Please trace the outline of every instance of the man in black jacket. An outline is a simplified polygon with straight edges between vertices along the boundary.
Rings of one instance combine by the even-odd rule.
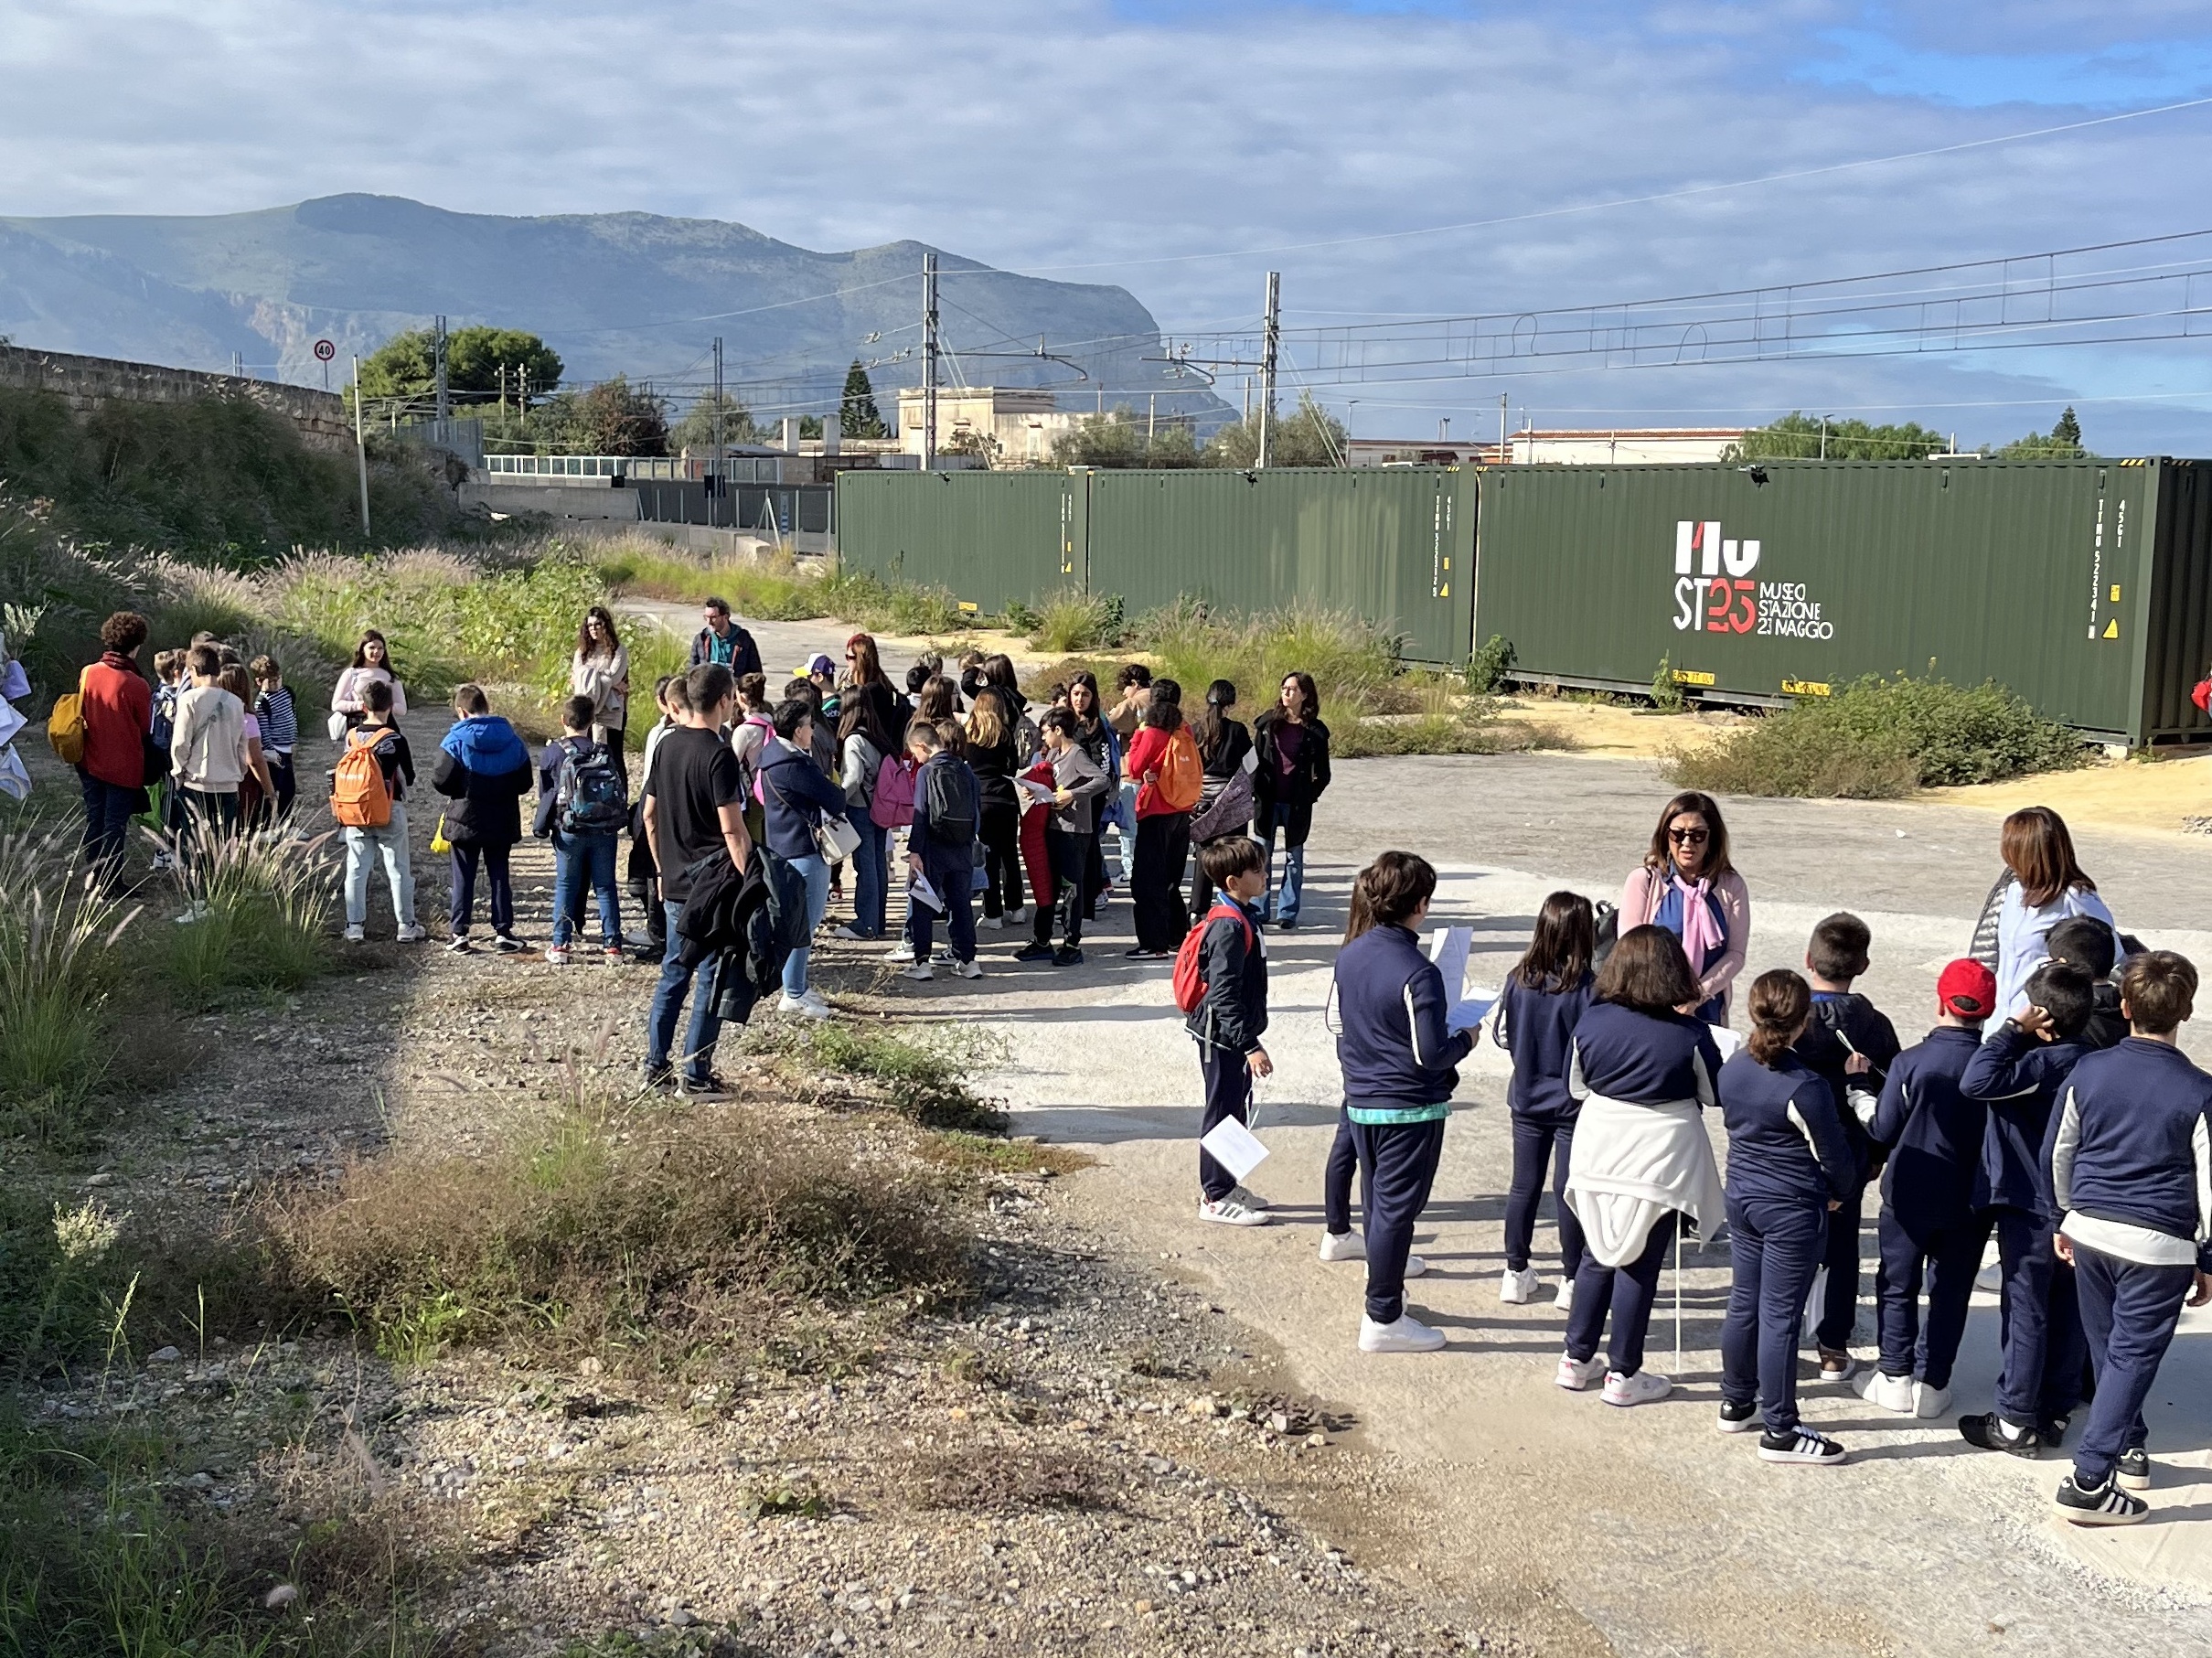
[[[1187,1029],[1198,1045],[1204,1091],[1201,1139],[1225,1118],[1249,1122],[1254,1077],[1271,1075],[1272,1063],[1260,1041],[1267,1025],[1266,959],[1253,904],[1266,886],[1265,856],[1258,843],[1243,835],[1210,841],[1201,851],[1202,867],[1222,895],[1204,921],[1199,953],[1203,995],[1187,1018]],[[1265,1225],[1269,1218],[1266,1207],[1202,1146],[1199,1158],[1201,1220],[1239,1226]]]
[[[733,682],[750,673],[762,673],[764,669],[757,645],[748,631],[733,621],[728,602],[719,597],[709,597],[702,606],[703,627],[693,640],[689,657],[691,669],[715,663],[729,668]]]

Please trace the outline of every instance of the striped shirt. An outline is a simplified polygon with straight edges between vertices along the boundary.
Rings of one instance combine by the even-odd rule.
[[[298,731],[294,698],[289,689],[280,685],[273,692],[264,691],[256,700],[254,712],[261,728],[261,737],[265,752],[288,755],[296,745]]]

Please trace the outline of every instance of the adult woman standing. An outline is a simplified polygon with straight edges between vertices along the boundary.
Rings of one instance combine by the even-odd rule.
[[[1143,722],[1128,745],[1126,775],[1139,785],[1134,809],[1138,824],[1130,883],[1137,942],[1128,956],[1160,958],[1172,956],[1189,930],[1190,919],[1181,890],[1183,868],[1189,851],[1190,800],[1173,804],[1161,786],[1162,772],[1170,763],[1170,748],[1179,743],[1195,749],[1180,705],[1180,685],[1164,678],[1151,684]]]
[[[1630,874],[1622,890],[1617,924],[1619,935],[1650,924],[1663,927],[1681,942],[1699,983],[1697,1016],[1712,1024],[1726,1024],[1731,986],[1745,964],[1751,925],[1747,889],[1730,861],[1728,834],[1716,802],[1702,792],[1687,791],[1672,797],[1662,812],[1643,863]]]
[[[854,855],[853,923],[834,931],[840,939],[881,939],[887,922],[889,829],[876,822],[873,811],[876,792],[886,757],[903,753],[903,723],[895,728],[882,719],[879,701],[863,690],[846,701],[838,729],[847,819],[860,839]]]
[[[1237,701],[1236,687],[1227,679],[1216,679],[1208,686],[1203,710],[1189,722],[1201,759],[1203,777],[1200,805],[1192,818],[1194,823],[1206,817],[1235,778],[1255,768],[1250,759],[1254,742],[1244,722],[1229,716]],[[1190,905],[1192,915],[1202,915],[1211,907],[1214,890],[1200,864],[1193,869]],[[1248,814],[1236,821],[1209,825],[1209,839],[1248,832],[1251,821]],[[1249,780],[1241,786],[1250,789]]]
[[[1313,807],[1330,782],[1330,732],[1321,720],[1319,691],[1309,672],[1293,671],[1283,678],[1277,704],[1258,718],[1253,737],[1257,765],[1254,777],[1259,834],[1268,850],[1269,888],[1263,905],[1264,918],[1286,931],[1295,929],[1301,905],[1305,850],[1310,831]],[[1278,832],[1284,840],[1283,878],[1278,891],[1274,882],[1274,846]]]
[[[857,700],[871,704],[876,711],[872,724],[885,733],[902,733],[912,705],[891,683],[882,666],[878,646],[871,634],[858,632],[850,636],[845,646],[839,725]]]
[[[367,685],[379,680],[390,686],[392,699],[391,712],[394,722],[408,712],[404,689],[397,676],[384,635],[373,628],[362,632],[351,665],[339,675],[329,707],[343,722],[332,735],[335,742],[365,722],[363,692]]]
[[[612,615],[604,606],[593,605],[585,613],[571,666],[571,694],[588,697],[593,701],[593,739],[604,746],[614,771],[627,791],[626,759],[624,747],[629,683],[629,661],[626,649],[620,642]]]
[[[966,726],[966,757],[978,780],[979,836],[984,849],[983,925],[996,931],[1024,919],[1020,857],[1020,806],[1014,778],[1021,765],[1011,706],[1003,689],[988,679],[978,686]]]
[[[1996,1016],[2001,1021],[2021,1011],[2026,1003],[2022,990],[2033,970],[2047,957],[2046,936],[2057,923],[2078,915],[2093,918],[2116,930],[2114,919],[2089,876],[2080,868],[2068,827],[2057,814],[2046,807],[2032,807],[2009,815],[2002,825],[2001,853],[2011,878],[1999,903]]]
[[[1554,1379],[1560,1387],[1580,1392],[1602,1378],[1605,1403],[1626,1407],[1655,1401],[1671,1391],[1671,1380],[1642,1369],[1645,1339],[1661,1273],[1681,1214],[1689,1215],[1705,1236],[1725,1212],[1725,1194],[1700,1111],[1717,1103],[1718,1053],[1706,1024],[1676,1011],[1698,995],[1698,980],[1677,937],[1663,927],[1645,925],[1623,932],[1593,986],[1594,1000],[1575,1027],[1566,1090],[1578,1104],[1566,1196],[1583,1230],[1586,1252],[1575,1280],[1565,1349]],[[1607,1354],[1598,1352],[1609,1311],[1612,1326]]]

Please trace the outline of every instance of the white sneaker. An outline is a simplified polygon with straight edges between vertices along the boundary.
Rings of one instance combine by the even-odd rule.
[[[207,918],[209,907],[205,901],[195,901],[188,904],[186,911],[174,917],[175,923],[181,925],[194,925]]]
[[[928,981],[934,979],[935,971],[932,966],[927,963],[918,963],[903,968],[900,977],[906,979],[915,981]]]
[[[1266,1214],[1249,1209],[1235,1201],[1234,1195],[1217,1201],[1201,1201],[1197,1206],[1198,1220],[1240,1227],[1249,1227],[1268,1225],[1270,1218]]]
[[[1502,1304],[1526,1304],[1538,1289],[1538,1275],[1533,1267],[1515,1271],[1509,1267],[1502,1271],[1498,1298]]]
[[[1425,1259],[1416,1254],[1408,1253],[1402,1277],[1408,1278],[1419,1278],[1425,1275],[1429,1268]]]
[[[1856,1363],[1846,1350],[1821,1347],[1819,1351],[1819,1375],[1822,1381],[1828,1382],[1847,1381],[1856,1373]]]
[[[972,958],[956,963],[955,969],[956,976],[964,979],[977,979],[984,976],[979,963]]]
[[[1782,1433],[1762,1433],[1757,1452],[1761,1460],[1776,1463],[1836,1467],[1847,1460],[1847,1453],[1838,1442],[1801,1424]]]
[[[1445,1347],[1447,1339],[1443,1332],[1422,1323],[1402,1313],[1397,1320],[1386,1325],[1362,1315],[1358,1342],[1359,1350],[1365,1353],[1423,1353],[1436,1351]]]
[[[1556,1310],[1563,1311],[1571,1311],[1574,1299],[1574,1280],[1571,1277],[1563,1279],[1555,1296],[1554,1304]]]
[[[1633,1375],[1626,1376],[1608,1371],[1601,1396],[1606,1404],[1626,1407],[1653,1402],[1664,1397],[1672,1391],[1671,1378],[1647,1370],[1640,1370]]]
[[[778,998],[777,1011],[781,1013],[812,1019],[824,1019],[830,1016],[831,1010],[811,989],[800,997],[794,997],[786,993]]]
[[[1266,1213],[1272,1207],[1269,1202],[1239,1183],[1231,1193],[1232,1197],[1245,1207]]]
[[[1002,930],[1007,923],[1000,917],[985,915],[978,924],[981,928],[996,931]]]
[[[833,1016],[835,1011],[816,987],[810,987],[800,999],[807,1005],[809,1017],[827,1018]]]
[[[1024,923],[1028,917],[1028,913],[1024,908],[1017,907],[1005,912],[1004,918],[1006,925],[1010,927],[1017,926]]]
[[[401,928],[396,935],[397,943],[411,944],[423,941],[428,936],[427,929],[420,925],[410,925]]]
[[[1875,1369],[1869,1369],[1859,1375],[1852,1384],[1854,1391],[1870,1404],[1879,1408],[1902,1416],[1914,1416],[1916,1384],[1911,1376],[1893,1376]]]
[[[1948,1414],[1951,1402],[1951,1391],[1948,1388],[1931,1387],[1925,1383],[1916,1381],[1913,1385],[1912,1415],[1920,1419],[1937,1419]]]
[[[345,928],[344,936],[347,942],[357,944],[365,942],[365,927],[360,925],[350,925]]]
[[[1365,1259],[1363,1236],[1354,1230],[1340,1234],[1324,1231],[1319,1250],[1319,1258],[1324,1262],[1361,1261]]]
[[[567,946],[552,946],[544,952],[544,958],[549,964],[562,968],[570,964],[571,951]]]
[[[885,959],[894,963],[912,963],[914,959],[914,952],[911,941],[902,940],[886,952]]]
[[[1563,1353],[1556,1367],[1555,1380],[1556,1385],[1568,1391],[1585,1391],[1605,1375],[1606,1361],[1603,1353],[1596,1354],[1587,1361],[1576,1361],[1570,1355]]]

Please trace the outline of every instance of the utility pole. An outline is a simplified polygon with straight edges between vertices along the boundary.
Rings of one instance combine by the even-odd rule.
[[[938,328],[937,258],[934,251],[924,251],[923,270],[924,327],[923,471],[935,471],[937,448]]]
[[[496,374],[498,390],[498,405],[501,423],[505,423],[507,412],[507,366],[502,363],[496,366]]]
[[[1270,272],[1266,273],[1265,305],[1261,394],[1256,465],[1263,469],[1269,465],[1271,428],[1276,406],[1277,354],[1279,340],[1279,273]]]
[[[435,418],[442,426],[450,417],[450,408],[447,369],[447,327],[445,316],[440,314],[435,319],[434,344],[434,367]]]
[[[1830,418],[1822,415],[1821,424],[1819,449],[1818,455],[1821,460],[1825,461],[1825,452],[1828,423]]]
[[[709,487],[710,496],[719,490],[724,454],[723,422],[723,337],[715,337],[713,343],[714,365],[714,396],[712,427],[713,457],[710,466],[710,476],[717,481]],[[710,519],[713,508],[710,501]]]
[[[1152,446],[1155,439],[1157,394],[1153,392],[1149,395],[1147,434],[1147,447],[1149,452]]]
[[[359,371],[359,358],[356,354],[352,358],[354,402],[362,529],[365,540],[370,536],[369,505]]]
[[[1509,394],[1500,394],[1500,434],[1498,458],[1500,464],[1504,464],[1509,458],[1508,444]]]

